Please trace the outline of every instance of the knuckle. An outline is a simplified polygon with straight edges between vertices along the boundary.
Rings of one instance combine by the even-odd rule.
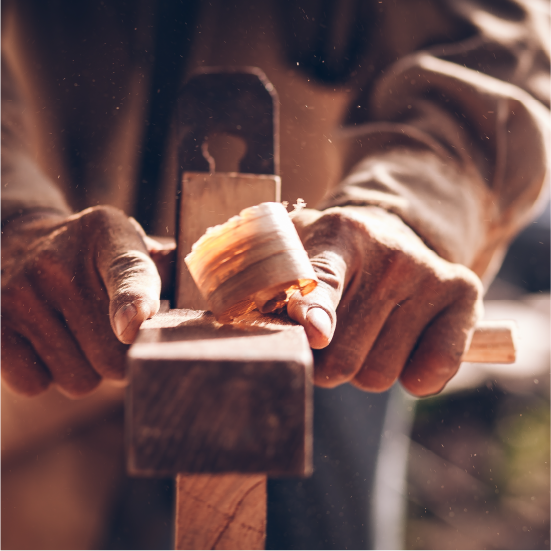
[[[82,212],[82,218],[86,218],[90,220],[97,220],[98,222],[111,220],[114,218],[118,218],[122,216],[126,218],[124,214],[118,209],[109,205],[100,205],[88,208]]]
[[[111,295],[111,300],[116,300],[122,295],[135,294],[139,297],[144,295],[149,297],[160,293],[161,282],[159,274],[155,265],[148,255],[139,251],[133,251],[116,257],[107,269],[107,279],[112,290]]]
[[[59,272],[60,265],[63,265],[63,261],[60,257],[59,250],[55,250],[51,248],[42,248],[36,252],[36,254],[28,264],[29,276],[36,278],[40,278],[40,276],[46,276],[50,274]]]
[[[407,249],[393,248],[383,245],[383,249],[387,268],[386,270],[389,275],[396,274],[396,277],[400,279],[400,281],[406,278],[410,279],[412,278],[417,279],[426,274],[427,270],[426,266],[418,260],[412,252]]]
[[[127,224],[128,220],[125,214],[117,208],[107,205],[100,205],[85,210],[80,213],[79,222],[84,231],[88,232],[91,230],[103,231],[115,225]]]
[[[339,207],[335,207],[323,212],[321,216],[308,226],[305,236],[305,241],[309,243],[324,242],[330,242],[346,240],[350,246],[355,240],[358,234],[358,231],[363,229],[360,222],[343,209]]]
[[[483,287],[479,278],[469,269],[463,266],[459,266],[458,275],[453,281],[458,298],[468,301],[475,301],[481,298],[483,294]]]
[[[75,260],[65,247],[60,246],[54,249],[52,248],[44,248],[36,252],[36,255],[26,263],[25,272],[28,284],[25,290],[27,296],[27,300],[32,300],[32,295],[44,302],[55,301],[59,299],[65,299],[70,291],[74,286],[73,282],[75,274]]]
[[[329,347],[323,350],[314,350],[314,383],[318,386],[325,388],[332,388],[351,381],[361,366],[361,362],[356,366],[354,361],[346,361],[339,353],[332,349],[331,343]]]
[[[318,288],[318,294],[323,291],[335,292],[342,293],[344,283],[343,279],[346,272],[346,266],[342,258],[338,256],[329,254],[325,254],[314,257],[311,262],[319,281]]]
[[[436,296],[443,297],[445,303],[449,303],[459,301],[467,303],[479,301],[483,295],[483,287],[479,277],[466,267],[462,265],[445,263],[443,270],[437,268],[427,273],[423,279],[423,287],[430,290]]]
[[[27,280],[19,282],[14,282],[2,288],[2,311],[3,323],[9,322],[16,327],[17,321],[28,320],[31,316],[35,314],[38,299],[32,286]]]

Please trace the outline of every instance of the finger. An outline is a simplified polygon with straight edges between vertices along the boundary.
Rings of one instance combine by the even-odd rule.
[[[9,388],[15,392],[28,396],[34,396],[46,390],[49,386],[52,380],[47,368],[36,354],[30,343],[19,334],[3,324],[2,329],[2,341],[1,345],[2,355],[1,375],[4,382]]]
[[[27,329],[32,340],[43,338],[43,330],[36,327],[43,326],[50,329],[50,323],[63,326],[58,333],[66,333],[65,339],[70,339],[78,351],[79,357],[98,374],[108,379],[121,380],[125,375],[125,355],[127,347],[116,338],[109,323],[109,298],[104,285],[100,280],[93,264],[95,255],[79,255],[77,251],[62,244],[57,249],[66,251],[66,257],[72,259],[73,263],[68,269],[59,258],[52,259],[48,253],[38,255],[32,270],[27,273],[26,278],[13,287],[11,293],[4,293],[3,297],[20,324],[27,319],[30,328]],[[68,236],[76,232],[66,232]],[[73,364],[70,360],[66,365]],[[85,387],[82,392],[87,393]]]
[[[406,364],[400,378],[402,385],[411,393],[418,396],[426,396],[440,392],[448,381],[453,377],[459,368],[462,356],[471,338],[474,326],[481,313],[480,303],[473,301],[456,301],[437,316],[424,331],[418,345],[411,358]]]
[[[102,300],[87,299],[81,296],[81,300],[68,300],[61,307],[63,316],[69,330],[78,342],[86,358],[93,368],[104,378],[112,380],[124,380],[126,371],[126,354],[128,346],[120,342],[114,334],[108,321],[108,314],[109,302],[107,296]]]
[[[407,256],[393,252],[387,254],[374,247],[364,259],[364,264],[356,270],[356,276],[352,278],[337,309],[338,323],[331,344],[325,349],[315,355],[315,365],[314,380],[317,385],[325,387],[333,387],[352,380],[362,367],[388,318],[397,305],[411,297],[415,288],[417,278],[403,276],[411,273],[411,263]]]
[[[326,348],[315,353],[315,362],[314,381],[316,385],[329,388],[351,381],[361,368],[368,353],[380,332],[386,320],[396,303],[392,301],[379,299],[363,300],[360,295],[353,299],[343,300],[337,308],[338,323],[332,341]]]
[[[129,221],[123,213],[113,208],[104,207],[92,210],[90,214],[97,240],[97,256],[96,265],[105,285],[110,299],[109,314],[112,328],[119,340],[124,343],[129,344],[133,342],[142,322],[156,314],[160,305],[161,280],[154,263],[150,258],[143,240],[134,223]]]
[[[396,304],[383,326],[374,344],[361,368],[351,382],[355,386],[367,391],[376,392],[382,392],[388,390],[398,378],[404,367],[425,327],[438,312],[438,306],[423,300],[409,299]]]
[[[290,317],[304,327],[311,348],[316,349],[320,349],[326,347],[330,342],[334,332],[336,323],[336,313],[332,298],[332,291],[330,286],[320,281],[316,289],[307,295],[303,297],[299,290],[292,295],[287,306],[287,310]]]
[[[311,347],[315,349],[325,348],[331,341],[335,330],[337,318],[335,310],[341,298],[346,272],[346,263],[339,254],[331,251],[323,251],[310,258],[319,281],[315,290],[303,297],[298,290],[290,299],[287,308],[288,313],[291,318],[303,325]]]
[[[58,313],[39,300],[35,300],[31,306],[32,317],[29,316],[14,327],[32,346],[34,350],[48,370],[54,382],[65,395],[74,398],[86,395],[96,388],[101,380],[101,378],[92,367],[68,329],[65,323],[61,321]],[[25,304],[31,304],[28,300]]]
[[[161,281],[155,266],[149,257],[139,251],[131,251],[114,259],[110,267],[110,273],[107,286],[111,290],[109,312],[112,327],[119,340],[126,344],[132,344],[143,321],[152,317],[157,313],[160,306]]]

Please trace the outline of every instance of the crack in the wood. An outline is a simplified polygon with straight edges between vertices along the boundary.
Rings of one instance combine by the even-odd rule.
[[[260,480],[248,489],[237,503],[232,513],[228,515],[227,521],[225,525],[220,532],[218,536],[210,549],[214,550],[224,534],[228,529],[230,525],[234,519],[238,509],[248,495],[258,486],[264,483],[264,480]],[[254,530],[259,533],[262,531],[249,526],[248,528]],[[241,523],[239,523],[243,526],[247,526]]]
[[[204,499],[202,499],[195,495],[188,495],[187,497],[191,500],[195,501],[201,505],[209,509],[212,509],[225,517],[229,514],[223,511],[215,505]],[[253,528],[242,522],[240,522],[241,526]],[[254,487],[250,487],[252,488],[246,492],[249,493]],[[244,499],[245,495],[243,498]]]

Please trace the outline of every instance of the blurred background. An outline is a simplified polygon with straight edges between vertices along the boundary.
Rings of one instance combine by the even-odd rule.
[[[485,319],[512,319],[517,321],[519,338],[517,360],[513,365],[463,364],[459,373],[439,396],[415,401],[399,389],[393,389],[391,400],[395,410],[387,417],[377,472],[373,525],[377,549],[550,549],[550,539],[550,213],[548,204],[546,210],[518,236],[511,246],[497,277],[488,291],[485,301]]]

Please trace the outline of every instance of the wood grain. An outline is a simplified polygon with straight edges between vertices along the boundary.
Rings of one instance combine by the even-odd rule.
[[[192,245],[202,236],[209,227],[225,223],[229,218],[238,214],[241,210],[263,202],[280,201],[280,177],[274,175],[231,173],[215,173],[185,172],[182,176],[178,237],[178,256],[176,272],[176,307],[203,310],[207,309],[206,303],[200,294],[184,262],[185,256],[191,252]]]
[[[267,473],[272,475],[303,476],[311,472],[312,436],[312,354],[303,329],[286,318],[252,312],[232,325],[219,325],[209,313],[181,309],[160,314],[144,323],[137,340],[128,353],[127,435],[129,469],[133,474],[159,476],[181,473],[220,473],[224,472]]]
[[[179,475],[176,480],[178,499],[177,503],[175,545],[176,549],[264,549],[266,526],[266,475],[203,475]]]

